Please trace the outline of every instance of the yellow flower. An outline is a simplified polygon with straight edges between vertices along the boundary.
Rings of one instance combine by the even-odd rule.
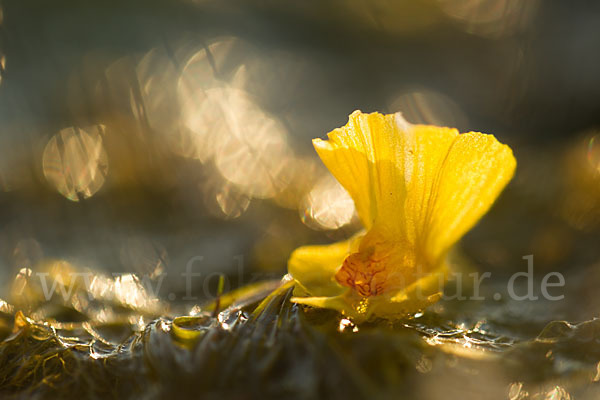
[[[346,241],[329,245],[301,247],[293,252],[288,262],[288,270],[296,284],[293,301],[300,304],[337,310],[348,316],[361,320],[376,316],[388,318],[417,311],[437,300],[446,277],[448,251],[487,211],[514,174],[516,161],[509,147],[498,142],[494,136],[473,132],[461,134],[455,129],[422,125],[413,125],[404,120],[400,113],[387,115],[377,113],[367,114],[356,111],[349,117],[348,124],[329,133],[328,140],[314,139],[313,144],[322,161],[353,198],[359,216],[365,230]]]

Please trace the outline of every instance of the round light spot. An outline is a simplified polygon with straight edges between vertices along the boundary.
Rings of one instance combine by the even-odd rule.
[[[108,170],[108,159],[103,144],[102,135],[105,129],[101,124],[84,130],[76,127],[65,128],[51,138],[44,149],[42,161],[43,172],[46,179],[57,191],[70,200],[77,201],[91,197],[103,186]]]

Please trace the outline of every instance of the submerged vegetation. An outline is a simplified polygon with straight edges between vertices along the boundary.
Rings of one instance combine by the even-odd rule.
[[[265,282],[221,296],[218,302],[211,301],[196,307],[189,317],[153,316],[151,310],[134,310],[131,304],[96,299],[81,309],[78,299],[90,295],[82,286],[66,301],[59,295],[41,308],[29,310],[30,318],[3,302],[2,324],[4,340],[0,344],[0,392],[4,399],[105,399],[160,399],[173,396],[184,398],[323,398],[390,398],[435,399],[451,398],[476,399],[484,398],[541,399],[596,398],[600,353],[597,343],[600,321],[595,319],[575,325],[563,321],[545,322],[549,316],[559,314],[555,305],[548,301],[529,303],[526,309],[516,302],[442,300],[426,312],[393,321],[377,319],[357,325],[334,310],[308,308],[290,301],[293,290],[292,280]],[[104,321],[97,317],[98,306],[103,310]],[[483,290],[492,291],[497,287],[488,284]]]

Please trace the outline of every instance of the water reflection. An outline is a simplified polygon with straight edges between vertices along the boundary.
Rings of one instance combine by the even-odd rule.
[[[350,223],[355,215],[356,212],[353,200],[347,192],[332,175],[326,174],[321,178],[304,199],[302,204],[301,215],[302,220],[305,224],[314,229],[325,230],[329,230],[338,229]]]
[[[459,106],[449,97],[441,93],[430,90],[425,89],[421,90],[407,91],[400,94],[390,102],[388,109],[392,112],[401,111],[406,120],[415,124],[428,124],[442,126],[455,127],[462,131],[468,127],[468,121],[466,116]]]
[[[92,319],[99,317],[106,321],[124,310],[134,310],[143,314],[154,314],[167,311],[166,305],[161,302],[153,291],[161,287],[152,276],[127,273],[113,276],[95,271],[77,268],[64,260],[45,260],[32,268],[22,268],[17,274],[12,283],[11,290],[11,302],[21,310],[36,310],[32,317],[39,320],[54,318],[64,312],[64,308],[71,308],[80,313],[90,315]],[[77,316],[70,314],[69,319]]]
[[[215,141],[221,133],[222,117],[221,104],[206,93],[206,89],[222,87],[228,83],[218,78],[224,77],[228,59],[234,47],[240,43],[236,38],[226,38],[217,41],[201,49],[190,57],[185,64],[177,83],[177,95],[181,110],[181,118],[182,128],[178,134],[170,139],[169,142],[174,152],[184,157],[195,158],[205,163],[213,154],[216,145]],[[232,86],[237,87],[236,82]]]
[[[100,115],[110,129],[109,136],[103,137],[103,127],[71,128],[62,131],[49,141],[43,155],[43,170],[47,181],[69,200],[77,201],[94,195],[104,183],[110,158],[111,180],[115,186],[143,183],[160,191],[170,187],[188,198],[199,194],[188,191],[190,187],[199,188],[201,197],[185,201],[198,207],[200,216],[206,211],[219,218],[230,219],[239,217],[247,210],[253,198],[273,200],[277,205],[291,209],[303,207],[301,203],[316,182],[319,163],[314,155],[307,157],[292,150],[288,130],[289,122],[281,120],[270,112],[279,109],[279,115],[285,115],[304,79],[309,79],[306,61],[287,52],[253,47],[246,41],[233,37],[216,38],[204,43],[190,36],[168,42],[145,53],[129,55],[113,60],[100,53],[89,53],[69,77],[68,104],[73,114]],[[334,229],[345,222],[335,223],[330,220],[319,229]],[[2,168],[0,183],[7,180]],[[187,172],[181,173],[184,164]]]
[[[215,163],[220,172],[226,179],[240,187],[244,192],[253,197],[266,198],[272,197],[286,187],[288,183],[285,179],[284,168],[288,160],[292,155],[287,143],[286,132],[282,124],[262,111],[248,94],[237,89],[225,88],[207,90],[211,99],[219,103],[223,112],[223,126],[225,130],[218,138],[218,143],[215,150]]]
[[[0,36],[0,85],[2,84],[6,63],[6,59],[4,54],[3,51],[1,39],[2,39]],[[0,33],[2,28],[4,17],[2,5],[0,3]]]
[[[568,391],[566,391],[563,387],[559,386],[555,386],[546,393],[546,395],[545,399],[548,400],[571,400],[571,397]]]
[[[138,122],[144,121],[144,129],[149,125],[146,121],[146,112],[144,108],[143,96],[140,88],[142,84],[138,82],[137,74],[138,70],[135,56],[130,55],[118,59],[111,62],[104,70],[93,87],[94,104],[100,109],[108,108],[118,119],[132,117]]]
[[[6,62],[6,58],[4,54],[1,52],[1,48],[0,51],[0,85],[2,82],[5,71]]]
[[[430,7],[429,2],[417,1],[406,2],[391,0],[373,0],[375,1],[345,2],[339,2],[338,7],[345,8],[368,27],[383,31],[390,34],[408,34],[412,32],[422,30],[430,27],[439,21],[439,17]],[[402,23],[397,22],[402,19]]]
[[[356,325],[350,320],[346,318],[341,318],[339,322],[338,330],[339,332],[343,332],[347,330],[356,333],[359,329],[357,325]]]
[[[162,308],[156,307],[159,303],[158,300],[149,295],[146,289],[143,287],[139,277],[133,274],[124,274],[114,279],[112,283],[112,293],[114,294],[114,298],[120,303],[135,309],[154,309],[159,310]]]
[[[562,193],[560,213],[572,227],[582,230],[596,229],[600,224],[600,146],[598,142],[599,135],[595,130],[585,134],[568,149],[563,160],[562,177]]]
[[[515,382],[510,384],[508,391],[508,396],[509,400],[520,400],[528,397],[528,393],[525,391],[523,391],[523,383],[521,382]]]
[[[440,19],[439,13],[435,13],[434,6],[428,1],[406,1],[384,0],[357,1],[329,0],[324,0],[319,3],[320,7],[314,7],[311,3],[297,2],[291,4],[274,1],[259,2],[262,6],[270,10],[279,8],[285,12],[298,16],[308,17],[313,22],[356,28],[362,31],[377,31],[392,35],[406,35],[427,29],[435,25]],[[335,10],[335,12],[326,12],[329,10]]]
[[[250,198],[242,194],[233,187],[229,185],[224,185],[216,195],[216,200],[223,214],[228,218],[237,218],[245,212],[250,203]]]
[[[265,111],[256,98],[245,89],[248,85],[247,61],[243,55],[248,54],[247,45],[238,39],[228,37],[214,41],[198,50],[187,41],[154,49],[143,56],[135,69],[136,82],[130,86],[129,93],[132,116],[140,121],[140,126],[147,124],[161,148],[166,147],[175,154],[185,158],[198,160],[203,164],[215,164],[217,173],[236,189],[225,187],[219,189],[218,203],[224,214],[229,216],[241,214],[250,202],[240,197],[233,201],[229,200],[236,190],[249,198],[272,198],[289,184],[285,170],[294,155],[288,145],[287,130],[282,123]]]
[[[14,279],[12,283],[11,292],[11,297],[14,299],[18,299],[24,297],[31,298],[30,294],[27,291],[29,281],[31,278],[33,273],[31,268],[21,268],[18,272]]]
[[[179,118],[179,109],[176,99],[176,88],[175,84],[178,72],[175,66],[174,61],[169,55],[166,48],[160,47],[152,50],[145,54],[138,64],[135,71],[138,80],[142,103],[146,120],[150,127],[155,131],[164,135],[167,135],[178,128]],[[132,104],[136,104],[132,98]]]
[[[596,171],[600,174],[600,134],[595,134],[588,140],[587,149],[587,160],[589,164],[589,167]]]
[[[12,252],[12,256],[11,259],[13,266],[20,267],[31,267],[35,265],[44,258],[44,253],[38,241],[32,238],[26,238],[18,241]]]
[[[514,0],[438,0],[441,10],[449,17],[456,22],[464,31],[481,36],[495,38],[512,34],[527,26],[535,14],[538,4],[537,0],[524,1]]]
[[[327,173],[320,162],[314,157],[295,157],[289,159],[287,165],[283,168],[284,180],[289,183],[284,189],[277,194],[274,200],[276,204],[282,207],[294,210],[303,209],[302,202],[306,196],[314,186],[321,175]]]
[[[125,239],[121,245],[120,254],[120,260],[123,268],[127,269],[131,268],[139,275],[148,276],[152,278],[156,277],[163,273],[168,267],[169,261],[167,251],[160,243],[140,236],[133,236]]]
[[[282,124],[264,111],[255,98],[245,90],[248,80],[246,65],[239,65],[228,81],[223,81],[226,68],[225,62],[233,47],[241,45],[237,40],[229,38],[212,44],[193,55],[187,63],[179,80],[178,89],[179,100],[182,107],[182,122],[187,131],[181,133],[182,144],[175,146],[179,153],[188,157],[193,157],[205,162],[212,157],[221,175],[250,197],[269,198],[281,191],[287,184],[283,173],[285,164],[291,156],[291,151],[288,147],[286,130]]]
[[[49,183],[55,187],[57,191],[70,200],[77,201],[91,197],[101,188],[105,181],[105,177],[108,171],[108,160],[103,144],[104,126],[98,125],[83,129],[75,127],[65,128],[51,138],[44,149],[42,163],[44,175]]]
[[[24,111],[13,104],[8,104],[8,107],[0,106],[0,120],[2,123],[0,127],[0,192],[18,192],[34,185],[32,173],[30,166],[31,154],[31,148],[27,142],[28,133],[31,128],[28,123],[10,124],[6,123],[16,115],[20,114]],[[24,118],[29,118],[32,116],[28,115]]]
[[[244,214],[251,202],[251,198],[240,190],[234,185],[223,178],[218,174],[213,172],[207,176],[200,186],[204,201],[204,205],[211,215],[221,218],[228,219],[234,219],[239,217]]]

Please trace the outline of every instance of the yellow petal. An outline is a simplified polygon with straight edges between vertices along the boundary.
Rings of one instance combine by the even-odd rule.
[[[368,319],[371,315],[371,311],[368,304],[369,302],[367,299],[361,298],[350,292],[347,292],[342,295],[330,297],[291,297],[292,302],[318,308],[323,308],[335,310],[346,316],[351,318],[356,322],[361,322]]]
[[[423,309],[439,300],[448,269],[445,264],[432,273],[418,280],[407,287],[394,293],[366,298],[361,297],[349,291],[336,296],[328,297],[294,297],[290,300],[296,303],[318,308],[334,309],[358,323],[367,320],[373,316],[385,318],[397,318]]]
[[[403,176],[396,166],[401,164],[403,156],[401,138],[397,124],[393,115],[369,114],[363,114],[359,111],[355,111],[349,118],[348,124],[329,133],[328,140],[314,139],[313,144],[323,163],[349,193],[353,199],[360,218],[365,228],[370,229],[377,216],[394,211],[396,219],[402,219],[402,208],[397,206],[404,203],[405,191]]]
[[[348,124],[329,133],[327,142],[316,138],[313,142],[316,150],[324,163],[330,171],[346,189],[353,199],[362,222],[368,230],[375,224],[388,236],[401,236],[403,241],[408,241],[413,244],[422,232],[423,223],[432,191],[447,152],[458,133],[456,129],[410,124],[404,120],[400,113],[387,115],[376,113],[366,114],[356,111],[350,116]]]
[[[367,229],[375,228],[367,235],[367,241],[380,241],[383,237],[413,248],[415,255],[425,257],[432,268],[436,267],[449,247],[464,235],[489,208],[514,173],[516,162],[509,147],[498,142],[493,136],[472,132],[460,135],[456,129],[423,125],[413,125],[405,121],[400,114],[383,115],[378,113],[366,114],[356,111],[350,116],[348,124],[329,133],[327,142],[316,138],[312,143],[325,165],[346,189],[353,199],[362,222]]]
[[[405,181],[407,195],[403,206],[405,215],[405,228],[406,240],[418,247],[422,247],[422,241],[425,236],[426,230],[425,222],[431,206],[434,189],[439,179],[439,174],[450,147],[459,135],[457,129],[422,125],[412,125],[405,122],[401,125],[404,129],[401,134],[405,137],[404,145],[407,149],[407,157],[403,164],[398,166],[402,171]],[[399,120],[402,116],[398,115],[395,119]]]
[[[306,292],[313,296],[322,297],[336,296],[344,293],[348,289],[338,284],[335,278],[335,274],[348,254],[352,251],[352,247],[356,245],[360,236],[355,236],[348,240],[328,245],[305,246],[297,249],[292,253],[288,261],[288,272]]]
[[[430,305],[438,301],[441,297],[444,284],[446,280],[447,270],[446,263],[434,271],[426,275],[404,288],[384,295],[376,296],[368,298],[365,302],[366,308],[365,312],[361,313],[354,312],[351,316],[361,320],[370,318],[372,316],[387,318],[398,318],[424,309]]]
[[[439,298],[446,273],[445,257],[450,248],[473,226],[490,207],[514,174],[516,162],[509,147],[500,143],[492,136],[473,132],[460,135],[456,129],[409,124],[399,115],[363,114],[356,110],[350,117],[347,125],[329,133],[327,141],[314,139],[314,146],[325,165],[351,195],[367,233],[347,243],[340,243],[329,247],[317,246],[301,248],[294,253],[289,262],[289,270],[300,288],[293,301],[311,306],[337,309],[347,315],[365,319],[372,315],[392,316],[422,309]]]
[[[448,269],[446,264],[444,263],[433,272],[423,277],[407,287],[394,293],[389,294],[391,303],[398,303],[409,302],[421,304],[430,304],[432,297],[435,297],[442,292],[446,279]]]
[[[353,314],[350,304],[346,300],[343,295],[339,296],[329,297],[292,297],[291,301],[298,304],[301,304],[317,308],[323,308],[335,310],[345,315]]]
[[[434,257],[444,257],[450,247],[458,241],[489,209],[503,189],[513,176],[516,166],[516,161],[510,148],[506,145],[499,143],[494,136],[473,132],[469,132],[458,136],[454,141],[445,158],[428,212],[427,219],[424,224],[424,229],[426,233],[427,253]]]

